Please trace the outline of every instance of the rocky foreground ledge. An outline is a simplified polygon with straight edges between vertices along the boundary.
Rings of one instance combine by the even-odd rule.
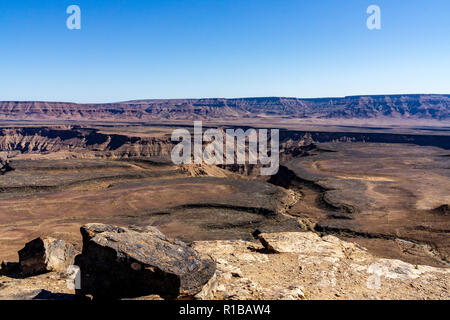
[[[450,299],[450,269],[413,265],[401,261],[374,257],[363,248],[353,243],[343,241],[331,235],[322,237],[312,232],[263,233],[258,235],[259,242],[235,241],[198,241],[190,245],[166,237],[155,228],[125,228],[100,224],[90,224],[82,227],[83,245],[82,253],[74,257],[73,247],[59,240],[46,238],[30,242],[21,251],[19,264],[3,263],[0,281],[0,299],[77,299],[81,298],[114,299],[339,299]],[[81,268],[81,286],[78,290],[70,289],[71,280],[64,268],[73,261]]]

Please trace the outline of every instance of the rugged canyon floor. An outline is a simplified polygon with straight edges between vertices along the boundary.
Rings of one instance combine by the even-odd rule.
[[[199,251],[212,255],[218,263],[218,288],[214,298],[270,299],[285,298],[335,299],[370,298],[450,298],[448,267],[450,251],[450,152],[448,132],[443,129],[437,132],[427,128],[388,128],[339,128],[304,131],[286,130],[281,133],[281,166],[277,175],[269,178],[258,177],[251,166],[218,167],[208,166],[175,166],[168,156],[173,145],[170,139],[171,126],[143,126],[134,124],[67,124],[59,125],[7,123],[3,124],[0,147],[12,170],[0,175],[0,260],[17,261],[17,252],[28,241],[40,236],[52,236],[72,243],[81,251],[80,225],[91,222],[99,222],[120,225],[154,225],[167,235],[190,243]],[[0,297],[30,297],[42,288],[53,294],[70,294],[63,275],[51,273],[27,279],[15,279],[6,275],[0,278]],[[286,248],[277,253],[267,252],[257,239],[259,233],[278,234],[282,239],[271,239]],[[368,287],[367,283],[379,272],[380,288]],[[295,234],[310,235],[299,239]]]

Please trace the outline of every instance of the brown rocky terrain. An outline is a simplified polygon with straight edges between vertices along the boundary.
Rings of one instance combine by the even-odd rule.
[[[171,133],[174,128],[170,126],[151,126],[118,124],[114,126],[110,125],[45,125],[32,122],[26,126],[10,123],[6,126],[0,126],[0,156],[6,159],[10,157],[21,158],[24,154],[28,158],[41,158],[47,155],[54,158],[65,158],[69,157],[86,158],[141,158],[169,156],[173,147],[176,143],[171,141]],[[362,132],[354,131],[358,127],[342,127],[333,131],[325,130],[322,126],[310,131],[281,129],[280,134],[280,144],[283,149],[291,149],[293,156],[297,156],[293,148],[316,142],[320,143],[333,142],[356,142],[412,144],[427,146],[434,146],[450,150],[450,136],[444,128],[436,129],[435,133],[430,132],[422,133],[420,129],[413,129],[408,133],[389,132],[388,128],[381,128],[372,132]],[[221,126],[223,130],[234,126]]]
[[[381,255],[398,258],[414,263],[429,263],[435,265],[448,265],[450,261],[450,222],[443,212],[450,201],[450,184],[448,151],[432,147],[420,147],[408,145],[348,143],[325,143],[320,146],[329,152],[320,152],[309,157],[295,158],[286,163],[285,175],[289,175],[289,169],[294,176],[291,188],[299,190],[312,200],[299,202],[289,211],[292,215],[311,218],[317,221],[316,230],[337,235],[357,242]],[[436,259],[432,263],[430,257]]]
[[[96,129],[76,127],[54,126],[51,127],[3,128],[0,133],[0,151],[16,153],[53,154],[60,152],[70,152],[74,154],[82,154],[86,157],[92,156],[105,157],[136,157],[163,156],[169,155],[173,147],[170,137],[164,136],[156,136],[148,137],[140,135],[138,136],[131,136],[123,134],[108,134],[100,132]]]
[[[212,99],[143,100],[103,104],[82,104],[58,102],[46,102],[32,101],[28,102],[10,101],[0,102],[0,120],[62,120],[85,121],[125,121],[188,120],[227,119],[289,119],[378,119],[429,120],[450,121],[450,95],[389,95],[385,96],[356,96],[335,98],[303,99],[270,97],[266,98]]]
[[[11,126],[1,129],[0,146],[9,168],[0,181],[0,230],[3,259],[12,259],[25,238],[30,239],[46,232],[72,242],[78,225],[92,221],[126,224],[154,224],[170,235],[184,240],[241,239],[248,240],[256,229],[282,231],[317,228],[320,232],[331,233],[358,242],[374,252],[392,258],[400,258],[412,263],[439,265],[448,260],[448,221],[445,209],[448,202],[448,158],[446,149],[450,148],[449,136],[441,134],[401,134],[374,132],[281,131],[281,168],[278,174],[268,179],[258,175],[259,170],[253,166],[174,166],[169,157],[173,144],[170,140],[171,127],[117,125],[77,126]],[[396,144],[384,144],[390,141]],[[414,146],[405,143],[419,144]]]
[[[82,251],[82,242],[78,231],[81,224],[97,222],[141,228],[154,225],[169,237],[189,243],[199,252],[211,255],[217,263],[217,285],[212,298],[217,299],[355,299],[402,299],[448,299],[448,250],[449,160],[450,138],[445,128],[362,128],[341,126],[334,131],[324,127],[319,130],[280,130],[281,168],[273,177],[261,177],[257,166],[244,165],[226,166],[187,165],[175,166],[170,159],[172,126],[119,123],[64,123],[50,125],[36,122],[8,122],[0,125],[0,156],[4,170],[0,178],[0,260],[17,262],[17,252],[27,242],[39,237],[58,239],[74,245],[75,250]],[[74,293],[65,287],[66,276],[53,271],[43,275],[16,279],[6,275],[0,278],[0,297],[5,298],[72,298]],[[376,290],[366,283],[375,273],[383,285]],[[304,239],[296,234],[305,231],[313,232]],[[269,240],[268,234],[279,234],[279,238]],[[299,253],[292,246],[302,249]]]
[[[138,233],[129,229],[95,224],[91,224],[82,228],[84,234],[83,259],[93,260],[89,268],[82,266],[81,290],[77,290],[77,296],[92,292],[95,288],[100,289],[109,288],[106,294],[110,295],[121,281],[142,283],[151,280],[148,286],[126,286],[128,291],[118,290],[119,297],[131,297],[140,300],[170,298],[157,292],[171,290],[185,300],[187,292],[177,290],[185,286],[195,294],[190,299],[250,300],[259,299],[279,300],[330,299],[436,299],[449,300],[450,269],[410,264],[397,260],[374,257],[364,248],[353,243],[343,241],[332,235],[322,237],[312,232],[263,233],[258,236],[260,242],[236,240],[226,241],[197,241],[188,246],[178,241],[170,240],[153,228]],[[0,299],[59,299],[72,300],[76,298],[74,288],[69,285],[74,283],[65,272],[52,272],[25,278],[7,269],[3,269],[0,278]],[[198,259],[211,259],[215,261],[201,264]],[[179,277],[182,281],[169,281],[169,277]],[[109,267],[116,271],[107,272],[102,268]],[[193,265],[190,272],[185,268]],[[95,287],[91,286],[100,280]]]

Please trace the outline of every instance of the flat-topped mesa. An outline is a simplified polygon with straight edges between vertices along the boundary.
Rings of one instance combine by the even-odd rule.
[[[214,275],[216,266],[214,261],[210,258],[199,254],[183,242],[168,238],[155,228],[151,227],[141,228],[133,227],[125,228],[101,224],[88,224],[81,227],[81,232],[83,239],[83,247],[82,254],[77,256],[75,264],[81,268],[81,289],[76,290],[78,295],[91,295],[95,298],[106,299],[132,298],[154,294],[169,298],[193,297],[201,291]]]
[[[285,118],[356,119],[403,119],[408,120],[419,119],[448,121],[450,117],[450,95],[407,94],[400,95],[355,96],[330,98],[307,99],[274,97],[223,99],[224,98],[200,99],[166,99],[130,101],[117,103],[95,104],[82,104],[59,102],[21,101],[0,101],[0,120],[52,120],[115,121],[119,120],[130,121],[171,120],[228,119],[281,117]]]

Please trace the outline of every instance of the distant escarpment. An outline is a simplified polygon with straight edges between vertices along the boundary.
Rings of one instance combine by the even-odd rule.
[[[317,119],[367,119],[426,120],[438,120],[443,121],[450,120],[450,95],[381,95],[379,96],[352,96],[348,97],[307,99],[271,97],[226,99],[222,98],[200,99],[144,100],[102,104],[82,104],[58,102],[41,102],[33,101],[29,102],[9,101],[0,102],[0,120],[72,120],[95,121],[146,121],[171,120],[246,119],[261,118],[302,119],[306,118]]]

